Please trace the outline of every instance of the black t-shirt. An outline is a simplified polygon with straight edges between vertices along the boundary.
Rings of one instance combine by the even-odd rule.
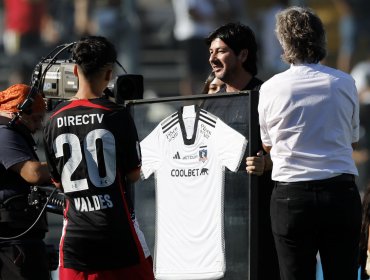
[[[30,227],[36,220],[39,214],[39,210],[28,205],[28,197],[31,185],[18,174],[10,169],[13,165],[30,160],[39,160],[34,149],[35,144],[29,131],[20,123],[16,124],[11,129],[6,124],[10,121],[4,118],[0,118],[0,137],[1,141],[0,148],[0,194],[1,214],[0,231],[3,236],[17,235]],[[45,213],[33,229],[19,239],[32,237],[43,238],[47,230],[46,213]]]
[[[44,136],[46,157],[50,167],[53,178],[62,183],[67,201],[65,214],[64,233],[61,240],[63,257],[62,266],[79,270],[99,270],[120,268],[137,264],[142,260],[143,255],[132,221],[133,211],[125,180],[125,174],[141,166],[141,160],[137,132],[133,121],[126,109],[106,99],[97,99],[69,101],[60,104],[54,110],[44,129]]]
[[[9,168],[18,163],[30,160],[35,159],[34,152],[31,147],[24,138],[21,134],[13,129],[8,128],[7,125],[0,125],[0,137],[1,141],[0,150],[0,201],[4,201],[10,197],[20,194],[25,193],[23,194],[29,193],[29,189],[30,185],[17,173],[9,169]]]
[[[249,140],[249,114],[248,110],[249,104],[245,103],[245,98],[236,96],[237,97],[217,99],[219,98],[205,100],[202,107],[207,111],[217,116],[230,126],[239,132]],[[253,77],[243,90],[259,90],[259,89],[263,82],[257,78]],[[246,166],[245,160],[243,160],[240,165],[239,170],[245,170]],[[262,143],[259,139],[259,146],[262,150]],[[247,148],[245,156],[249,153]],[[253,120],[258,122],[258,120]]]

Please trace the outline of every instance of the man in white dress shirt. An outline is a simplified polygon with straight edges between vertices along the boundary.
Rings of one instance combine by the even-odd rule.
[[[271,204],[271,223],[278,255],[282,280],[314,280],[316,272],[316,253],[320,253],[321,260],[325,279],[357,279],[357,267],[358,245],[361,221],[361,203],[354,176],[358,174],[352,156],[353,148],[359,138],[359,105],[358,96],[354,81],[350,75],[318,63],[326,56],[326,36],[322,22],[311,9],[291,7],[277,13],[276,33],[284,52],[283,57],[284,61],[290,64],[290,69],[276,75],[262,85],[260,90],[259,115],[262,141],[266,151],[270,152],[273,163],[272,179],[277,182],[272,195]]]

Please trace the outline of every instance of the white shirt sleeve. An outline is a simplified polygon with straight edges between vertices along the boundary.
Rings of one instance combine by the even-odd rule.
[[[146,179],[153,173],[158,170],[162,163],[161,148],[160,150],[161,145],[160,144],[163,139],[161,141],[162,130],[159,124],[149,135],[142,140],[140,144],[142,156],[142,160],[141,175],[142,179]]]
[[[247,145],[247,141],[244,136],[229,126],[224,123],[221,119],[218,119],[216,125],[216,144],[218,155],[221,161],[222,165],[227,167],[231,171],[236,172],[240,164],[245,151]]]
[[[352,143],[355,143],[359,141],[359,131],[360,127],[359,112],[359,100],[356,87],[354,85],[354,89],[356,92],[357,93],[352,95],[356,98],[354,100],[355,104],[354,111],[352,119],[353,134],[352,135]]]
[[[262,86],[260,90],[260,95],[258,107],[258,111],[260,130],[260,135],[262,143],[267,146],[272,146],[272,142],[269,135],[268,130],[267,124],[265,120],[265,116],[264,112],[265,112],[264,104],[265,106],[264,102],[261,92],[263,85]]]

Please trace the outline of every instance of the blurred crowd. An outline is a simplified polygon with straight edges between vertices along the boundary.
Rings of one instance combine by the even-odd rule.
[[[266,0],[257,2],[245,0],[158,0],[154,1],[144,0],[5,0],[0,3],[1,22],[0,27],[0,84],[2,88],[15,83],[29,83],[33,69],[39,60],[58,45],[74,41],[85,35],[103,35],[115,44],[126,67],[134,72],[139,65],[140,49],[146,46],[140,45],[140,36],[145,36],[146,30],[150,30],[151,7],[162,6],[171,7],[172,14],[155,32],[158,36],[158,40],[163,40],[163,34],[171,34],[166,37],[163,47],[169,46],[183,49],[186,73],[179,82],[179,94],[186,95],[201,91],[204,82],[209,74],[208,51],[204,39],[208,33],[221,24],[232,21],[239,21],[250,26],[255,32],[260,45],[259,54],[260,72],[258,76],[264,80],[289,67],[280,60],[281,49],[274,34],[275,16],[276,12],[290,5],[306,5],[316,10],[328,27],[329,60],[321,62],[352,74],[356,81],[361,103],[361,146],[354,154],[360,173],[358,183],[361,193],[368,186],[370,178],[370,142],[369,138],[370,126],[370,19],[366,13],[370,5],[367,0]]]
[[[1,51],[2,57],[6,58],[10,65],[2,65],[2,67],[10,66],[8,70],[7,82],[10,84],[29,81],[30,74],[35,64],[39,61],[41,57],[47,55],[55,46],[77,40],[84,35],[103,34],[117,45],[119,43],[118,39],[120,34],[124,27],[122,19],[121,6],[124,1],[116,0],[99,1],[77,0],[5,0],[1,2],[2,23],[1,24]]]

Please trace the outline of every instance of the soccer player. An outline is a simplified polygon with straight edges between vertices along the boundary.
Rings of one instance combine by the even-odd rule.
[[[102,97],[103,93],[109,82],[117,55],[114,46],[103,37],[92,36],[79,40],[73,48],[72,54],[76,64],[74,71],[79,81],[79,89],[72,100],[63,102],[55,108],[44,130],[46,154],[54,181],[63,189],[67,200],[65,208],[63,233],[60,244],[60,260],[59,275],[60,279],[124,279],[139,280],[154,279],[150,254],[143,235],[136,220],[126,180],[135,181],[140,177],[141,158],[137,133],[134,123],[126,109]]]

